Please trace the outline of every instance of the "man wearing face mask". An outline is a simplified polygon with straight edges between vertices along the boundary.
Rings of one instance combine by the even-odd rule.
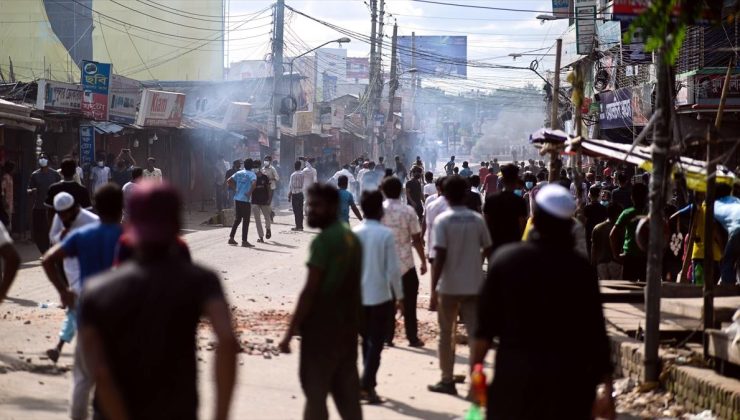
[[[519,167],[512,164],[506,164],[501,167],[502,190],[487,197],[483,211],[493,244],[492,251],[494,251],[504,244],[520,241],[526,224],[527,216],[527,208],[525,200],[522,198],[523,192],[520,185],[519,175]]]
[[[106,166],[105,163],[104,155],[100,154],[97,159],[96,164],[91,170],[90,179],[90,185],[94,194],[103,186],[110,182],[112,178],[112,173],[109,167]]]
[[[269,208],[269,216],[271,221],[275,220],[274,219],[274,211],[272,211],[272,206],[273,198],[275,194],[277,187],[278,182],[280,179],[277,169],[272,165],[272,157],[268,155],[264,157],[263,167],[261,171],[268,178],[269,182],[268,196],[267,205]]]
[[[50,216],[45,202],[50,186],[62,180],[60,176],[56,171],[49,168],[49,160],[47,154],[41,153],[38,160],[39,169],[32,173],[27,191],[32,197],[33,202],[32,221],[32,237],[42,255],[50,246],[48,237]]]

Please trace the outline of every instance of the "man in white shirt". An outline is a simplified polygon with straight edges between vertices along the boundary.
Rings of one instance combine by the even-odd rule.
[[[112,174],[110,168],[105,165],[104,155],[99,155],[95,166],[91,168],[90,176],[91,188],[93,194],[97,192],[101,187],[109,183],[111,179]]]
[[[424,177],[425,179],[425,184],[423,187],[423,192],[424,200],[426,201],[428,197],[432,195],[437,194],[437,188],[433,178],[433,173],[429,171],[426,172]]]
[[[161,169],[155,167],[156,161],[155,157],[149,157],[147,160],[147,167],[143,171],[143,177],[148,180],[152,180],[156,182],[163,182],[163,175]]]
[[[388,177],[383,182],[381,186],[382,191],[387,199],[383,204],[383,213],[382,223],[393,231],[396,245],[396,250],[400,260],[400,268],[404,299],[404,324],[406,336],[411,347],[423,347],[424,343],[418,338],[417,307],[417,301],[419,282],[412,251],[415,249],[421,261],[421,275],[426,274],[427,266],[421,234],[421,229],[416,211],[410,206],[400,200],[402,185],[400,180],[395,177]],[[394,322],[388,332],[388,344],[393,345],[393,337],[395,330]]]
[[[469,189],[467,181],[459,176],[450,176],[443,185],[444,195],[451,208],[437,217],[434,225],[433,246],[436,252],[432,272],[432,309],[438,308],[438,321],[440,330],[438,351],[442,375],[439,383],[427,387],[433,392],[457,395],[453,373],[455,358],[455,337],[458,314],[462,313],[469,338],[476,332],[477,310],[477,298],[483,284],[483,255],[489,255],[492,244],[489,232],[483,217],[465,206]]]
[[[272,207],[273,200],[277,187],[278,182],[280,179],[277,169],[272,165],[272,157],[268,155],[264,157],[263,163],[263,167],[261,171],[269,180],[268,205]],[[271,221],[274,221],[274,212],[271,207],[270,211],[270,215]]]
[[[307,191],[313,184],[317,182],[318,175],[316,169],[312,166],[316,159],[312,158],[305,159],[305,167],[302,172],[303,174],[303,185],[304,197],[308,197]],[[304,203],[304,214],[307,214],[307,199]]]
[[[444,177],[439,177],[434,185],[437,191],[435,194],[431,195],[427,198],[425,209],[425,222],[423,226],[423,232],[427,249],[426,247],[427,254],[430,264],[434,264],[435,251],[432,245],[434,238],[434,227],[437,217],[449,209],[449,205],[446,198],[442,194],[443,183],[445,179]]]
[[[72,195],[66,192],[60,192],[54,198],[54,209],[56,213],[53,220],[49,235],[51,244],[55,245],[63,240],[67,236],[85,226],[99,224],[99,217],[91,212],[80,207],[75,201]],[[94,380],[88,373],[78,358],[76,350],[73,372],[73,388],[70,412],[70,417],[74,419],[85,418],[89,407],[89,396],[94,384]],[[47,350],[46,354],[55,364],[58,360],[64,344],[71,342],[77,329],[76,308],[68,308],[66,315],[59,333],[59,341],[55,348]],[[70,287],[78,297],[81,293],[80,268],[78,259],[74,257],[66,257],[62,264],[64,272]]]
[[[403,293],[393,231],[380,223],[383,213],[383,195],[378,191],[363,194],[361,204],[365,219],[361,225],[355,227],[353,231],[359,238],[363,249],[361,291],[364,316],[364,324],[361,330],[363,359],[364,365],[361,380],[361,398],[367,400],[371,405],[383,402],[375,390],[377,383],[376,378],[380,363],[380,358],[387,332],[387,326],[394,321],[394,304],[392,290],[397,300],[397,308],[402,309]]]
[[[339,177],[343,175],[347,177],[349,185],[353,185],[356,181],[355,177],[349,169],[351,167],[348,165],[344,165],[341,169],[334,173],[334,175],[328,181],[336,184]]]
[[[128,204],[134,191],[135,191],[138,186],[138,184],[143,178],[143,169],[139,167],[134,167],[131,172],[131,180],[125,184],[122,188],[123,198],[124,202],[122,223],[126,223],[128,220]]]

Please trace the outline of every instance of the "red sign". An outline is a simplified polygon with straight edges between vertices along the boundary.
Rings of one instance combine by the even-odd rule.
[[[346,61],[347,65],[347,79],[351,80],[356,79],[369,79],[369,58],[361,57],[347,57]]]
[[[185,96],[184,94],[146,89],[143,93],[139,112],[138,113],[136,123],[140,126],[167,127],[179,127],[182,117],[185,101]]]

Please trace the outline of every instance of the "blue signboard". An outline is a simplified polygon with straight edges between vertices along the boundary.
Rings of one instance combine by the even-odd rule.
[[[95,146],[94,127],[90,125],[81,125],[79,130],[80,134],[80,163],[79,161],[80,166],[86,169],[92,165],[95,159]]]
[[[629,87],[617,89],[616,91],[606,91],[599,93],[600,98],[599,102],[600,110],[600,129],[631,128],[633,125],[632,98],[632,91]]]
[[[81,84],[83,89],[82,112],[84,117],[96,120],[108,120],[108,96],[110,87],[111,65],[108,63],[101,63],[84,60],[82,64]]]
[[[419,73],[436,76],[454,76],[467,77],[467,36],[398,36],[398,57],[403,71],[407,71],[412,68],[416,68]],[[412,66],[412,56],[415,56],[415,62]]]

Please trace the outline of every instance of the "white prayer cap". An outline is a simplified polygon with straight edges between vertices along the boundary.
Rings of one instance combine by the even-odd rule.
[[[62,212],[70,209],[75,205],[75,201],[72,195],[66,192],[61,192],[56,194],[53,201],[55,211]]]
[[[576,209],[576,204],[574,199],[570,192],[562,186],[557,184],[546,184],[537,194],[535,200],[538,207],[550,215],[560,219],[567,220],[574,216]]]

